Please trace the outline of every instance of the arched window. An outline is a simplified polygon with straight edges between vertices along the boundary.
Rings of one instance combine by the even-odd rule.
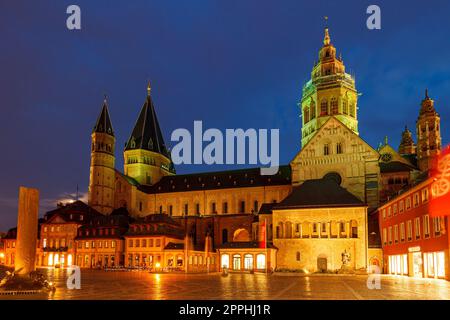
[[[355,104],[356,103],[352,102],[350,104],[350,111],[349,109],[350,116],[355,117],[356,112],[355,111]]]
[[[304,123],[305,125],[308,121],[309,123],[310,118],[309,120],[309,109],[307,106],[304,110]]]
[[[338,103],[337,99],[333,97],[331,100],[330,106],[331,110],[331,114],[334,115],[339,113],[338,108]]]
[[[228,231],[227,229],[223,229],[222,232],[222,244],[224,244],[228,242]]]
[[[233,270],[240,270],[241,268],[241,256],[239,254],[235,254],[234,256],[233,254]]]
[[[247,270],[252,270],[253,268],[253,255],[251,254],[245,254],[244,257],[244,269]]]
[[[223,254],[221,257],[221,264],[222,268],[229,268],[229,261],[230,259],[228,254]]]
[[[297,262],[301,261],[301,256],[300,252],[296,252],[296,261],[299,261]]]
[[[311,101],[310,106],[310,120],[314,119],[316,116],[315,104],[314,101]]]
[[[347,98],[344,98],[343,101],[342,106],[342,110],[343,114],[348,114],[348,102]]]
[[[321,112],[320,114],[321,116],[328,115],[328,103],[326,99],[323,99],[321,102]]]

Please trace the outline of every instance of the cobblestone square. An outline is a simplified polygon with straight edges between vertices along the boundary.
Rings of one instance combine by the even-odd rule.
[[[380,300],[399,299],[404,300],[417,299],[424,300],[431,299],[446,300],[450,299],[450,283],[444,280],[420,279],[381,275],[381,289],[367,289],[367,276],[359,275],[312,275],[276,274],[268,275],[262,274],[230,273],[226,278],[217,273],[211,274],[152,274],[145,272],[109,272],[93,270],[81,270],[81,290],[70,290],[66,288],[67,275],[65,270],[59,269],[46,269],[47,277],[56,284],[57,288],[55,294],[45,295],[15,296],[0,296],[0,299],[41,299],[102,300],[114,299],[119,300],[157,300],[161,299],[182,300],[208,300],[213,299],[238,300],[255,299],[259,300],[280,299],[309,300],[313,299],[326,300],[334,299],[355,300]]]

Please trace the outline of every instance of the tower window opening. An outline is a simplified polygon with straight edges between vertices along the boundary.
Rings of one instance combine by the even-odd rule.
[[[329,155],[330,154],[329,145],[330,144],[325,144],[324,147],[324,155]]]
[[[342,154],[343,152],[342,143],[337,143],[336,148],[336,153],[338,154]]]
[[[328,105],[327,100],[322,100],[321,105],[321,116],[326,115],[328,115]]]
[[[339,113],[338,106],[338,102],[336,98],[332,98],[331,101],[331,114],[334,115]]]

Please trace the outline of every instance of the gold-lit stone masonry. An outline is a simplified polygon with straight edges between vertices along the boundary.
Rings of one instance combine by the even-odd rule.
[[[36,248],[36,244],[38,236],[38,221],[39,199],[39,191],[36,189],[20,187],[19,192],[18,214],[17,237],[15,265],[15,270],[19,270],[18,274],[28,274],[35,270]]]
[[[434,102],[428,95],[428,90],[426,90],[424,99],[422,100],[420,113],[416,123],[417,145],[417,154],[418,166],[421,171],[425,171],[431,168],[436,158],[436,156],[440,154],[441,146],[440,121],[440,115],[435,111]]]
[[[351,75],[345,72],[345,68],[342,57],[336,57],[336,49],[331,42],[328,28],[325,28],[325,34],[322,47],[319,52],[319,60],[314,66],[311,75],[311,79],[303,87],[302,98],[299,104],[302,115],[302,138],[301,136],[302,148],[310,140],[324,123],[332,116],[334,116],[354,132],[358,135],[357,106],[357,99],[358,95],[355,85],[355,80]]]
[[[102,110],[92,133],[90,176],[89,185],[89,196],[88,203],[96,210],[104,214],[109,214],[112,212],[114,205],[115,165],[115,158],[114,154],[115,146],[115,139],[108,111],[106,97],[102,109]]]

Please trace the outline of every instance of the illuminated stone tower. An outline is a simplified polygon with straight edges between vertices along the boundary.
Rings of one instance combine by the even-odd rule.
[[[431,168],[433,162],[440,153],[441,148],[440,117],[434,107],[434,102],[428,95],[428,89],[425,92],[425,97],[422,101],[419,116],[416,122],[417,146],[417,154],[418,166],[421,171],[425,171]]]
[[[165,145],[151,96],[151,88],[149,83],[147,89],[147,96],[131,135],[125,146],[124,155],[124,171],[126,175],[135,179],[139,184],[146,185],[152,185],[159,181],[164,176],[174,174],[175,172],[170,156],[170,154]]]
[[[416,146],[413,139],[411,131],[405,125],[405,129],[402,133],[402,136],[398,151],[399,151],[399,154],[404,155],[408,155],[415,154],[416,152]]]
[[[91,154],[90,177],[88,200],[89,205],[101,213],[106,215],[111,213],[113,209],[114,201],[115,165],[115,158],[114,154],[115,144],[115,140],[114,133],[108,110],[106,96],[101,111],[91,135],[92,139]]]
[[[357,106],[357,99],[358,95],[355,85],[355,80],[351,75],[345,72],[345,67],[341,57],[336,57],[336,49],[331,42],[328,28],[325,28],[325,34],[322,47],[319,52],[319,60],[312,69],[311,78],[303,87],[301,102],[298,104],[301,108],[303,125],[302,126],[302,146],[303,148],[325,122],[332,116],[336,118],[358,135]]]

